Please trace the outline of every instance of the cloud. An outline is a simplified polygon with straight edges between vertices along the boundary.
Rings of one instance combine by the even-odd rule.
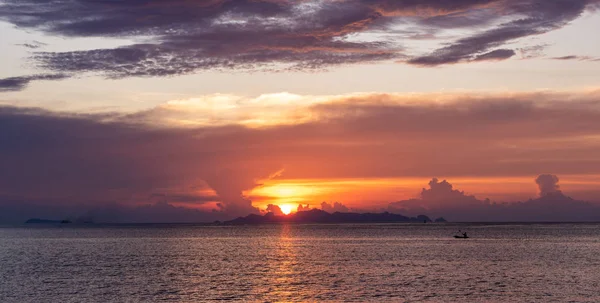
[[[8,198],[0,203],[17,200],[24,205],[36,205],[43,203],[83,213],[83,208],[95,210],[106,204],[117,203],[127,209],[156,200],[173,205],[186,204],[190,209],[203,208],[206,214],[204,218],[229,218],[259,211],[241,194],[244,190],[255,187],[256,181],[263,178],[279,168],[275,165],[247,168],[240,162],[242,154],[231,151],[223,144],[211,145],[211,130],[153,129],[115,121],[116,115],[57,114],[37,109],[23,109],[8,107],[0,107],[1,138],[0,150],[4,156],[0,160],[3,169],[0,173],[0,193]],[[204,208],[208,202],[218,202],[210,210]],[[204,140],[197,139],[197,136],[205,136]]]
[[[40,74],[36,75],[24,76],[16,77],[12,77],[0,79],[0,92],[20,91],[26,88],[28,84],[32,81],[45,80],[61,80],[71,77],[65,74]]]
[[[154,193],[149,196],[149,201],[156,200],[159,202],[178,204],[185,204],[191,206],[200,206],[206,204],[214,203],[216,201],[220,201],[221,198],[215,194],[216,195],[209,195],[197,194],[192,188],[188,191],[184,191],[181,193],[170,194],[160,193]]]
[[[479,61],[476,59],[489,53],[489,49],[496,48],[509,42],[520,38],[542,34],[562,27],[580,16],[590,4],[597,1],[583,0],[561,0],[557,1],[531,0],[529,1],[506,1],[488,12],[492,14],[497,13],[497,9],[503,12],[504,16],[512,16],[517,18],[511,21],[504,22],[499,25],[467,37],[461,38],[448,46],[437,49],[431,54],[410,59],[407,63],[425,66],[432,66],[472,61]],[[508,50],[502,50],[505,59],[508,54]]]
[[[551,59],[560,60],[571,60],[578,59],[581,57],[573,55],[568,55],[570,56],[555,57]]]
[[[331,213],[339,212],[346,213],[350,211],[350,209],[341,203],[340,202],[336,202],[332,203],[322,202],[321,205],[321,209],[326,212]]]
[[[26,43],[18,44],[17,45],[25,47],[31,49],[37,49],[45,46],[48,44],[38,41],[34,40]]]
[[[425,213],[435,216],[442,216],[453,221],[474,222],[494,221],[499,222],[537,222],[541,221],[550,222],[596,221],[600,219],[600,204],[594,204],[582,201],[578,201],[563,195],[558,186],[558,177],[551,175],[540,175],[535,181],[540,187],[540,197],[523,202],[505,203],[493,203],[489,199],[480,200],[473,196],[454,189],[452,185],[445,180],[441,182],[434,178],[429,184],[429,189],[423,189],[419,198],[391,203],[388,208],[389,211],[412,215],[416,213]]]
[[[529,59],[536,58],[544,56],[544,49],[548,47],[550,45],[548,44],[540,44],[536,45],[526,46],[524,47],[516,49],[519,53],[521,58],[524,59]]]
[[[34,52],[32,59],[40,66],[50,71],[62,73],[98,73],[110,78],[177,75],[206,70],[302,70],[321,69],[330,66],[391,60],[401,60],[410,64],[429,66],[486,60],[497,60],[511,58],[515,51],[501,47],[511,41],[548,32],[562,27],[592,7],[596,0],[560,0],[556,1],[536,0],[508,1],[503,0],[419,1],[356,0],[324,1],[226,0],[196,1],[171,1],[168,5],[159,0],[116,2],[77,0],[71,1],[5,0],[0,10],[0,19],[24,29],[40,31],[70,37],[100,37],[125,38],[134,42],[121,47],[59,52]],[[441,41],[444,46],[429,54],[407,54],[406,49],[414,38],[432,37],[435,42],[439,33],[453,28],[468,29],[457,41]],[[410,25],[409,29],[397,32],[399,24]]]
[[[600,61],[600,58],[598,58],[587,56],[567,55],[569,56],[553,57],[550,59],[557,60],[568,61],[568,60],[587,61]]]
[[[33,57],[49,70],[68,72],[99,72],[111,78],[138,76],[163,76],[189,73],[197,70],[216,69],[310,69],[345,63],[379,61],[398,57],[397,49],[381,41],[356,43],[344,39],[348,35],[363,30],[377,17],[371,12],[353,4],[341,5],[323,3],[310,5],[288,1],[212,1],[206,2],[180,1],[166,5],[158,1],[118,3],[97,3],[80,0],[69,3],[62,1],[42,2],[32,0],[28,1],[7,1],[4,12],[0,12],[0,18],[23,28],[32,28],[66,36],[87,37],[91,36],[150,37],[149,43],[139,43],[112,49],[62,52],[38,52]]]
[[[553,175],[539,175],[535,181],[539,188],[540,193],[540,197],[543,197],[549,195],[562,193],[559,189],[559,184],[558,186],[559,179],[557,176]]]
[[[308,211],[312,209],[308,203],[305,207],[303,204],[299,204],[297,208],[297,212]]]
[[[281,216],[284,215],[284,214],[281,209],[280,206],[272,204],[269,204],[266,209],[267,214],[268,213],[272,213],[277,216]]]
[[[477,61],[486,61],[503,60],[508,59],[517,54],[514,50],[506,49],[498,49],[500,50],[495,50],[484,54],[478,55],[472,60]]]
[[[429,213],[434,216],[445,216],[456,220],[456,212],[468,210],[470,213],[473,208],[478,208],[489,203],[489,201],[481,201],[471,195],[466,195],[464,192],[454,189],[452,185],[445,180],[440,182],[437,178],[433,178],[429,183],[429,189],[423,188],[419,199],[414,199],[390,203],[389,210],[393,212],[403,212],[411,214],[416,212]],[[462,214],[460,218],[465,218]]]
[[[366,94],[342,96],[317,96],[318,102],[305,102],[303,96],[287,122],[278,122],[278,118],[264,125],[246,125],[247,119],[263,116],[259,107],[248,111],[246,117],[232,117],[221,124],[203,120],[186,126],[176,121],[205,116],[204,109],[194,108],[196,115],[189,115],[184,108],[164,108],[139,114],[104,113],[100,114],[53,112],[40,109],[0,106],[0,205],[8,214],[33,215],[50,214],[81,214],[115,204],[122,210],[164,202],[176,208],[192,209],[197,217],[226,219],[259,212],[252,200],[243,194],[285,167],[285,179],[337,180],[341,179],[422,178],[436,175],[478,178],[537,175],[541,170],[563,175],[599,175],[600,98],[597,91],[575,93],[455,94],[396,95],[392,94]],[[458,203],[479,205],[477,198],[466,198],[446,183],[437,181],[424,195],[439,205],[452,196]],[[119,210],[119,220],[125,221],[132,212]],[[364,208],[369,208],[369,197],[364,197]],[[581,190],[592,190],[591,185]]]
[[[435,0],[413,1],[374,0],[359,0],[363,3],[368,5],[384,15],[402,15],[406,14],[413,15],[438,16],[447,16],[456,13],[463,13],[473,9],[479,9],[491,4],[499,2],[495,0],[467,0],[445,1]]]

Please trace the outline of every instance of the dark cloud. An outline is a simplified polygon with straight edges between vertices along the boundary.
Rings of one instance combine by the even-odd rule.
[[[216,196],[210,196],[194,194],[189,194],[185,193],[181,194],[169,194],[155,193],[150,196],[150,200],[156,199],[161,202],[172,203],[182,203],[196,205],[203,204],[220,200],[220,197]]]
[[[59,52],[36,52],[33,57],[41,67],[58,72],[88,72],[99,73],[111,78],[138,76],[163,76],[213,69],[267,70],[300,69],[320,69],[328,66],[395,59],[418,65],[428,66],[493,59],[507,59],[514,53],[500,47],[509,41],[550,31],[561,27],[579,16],[593,0],[529,0],[509,1],[503,0],[415,1],[359,0],[322,1],[250,0],[173,1],[168,2],[152,0],[116,1],[5,0],[0,10],[0,18],[21,28],[37,30],[65,36],[82,37],[121,37],[131,39],[137,42],[120,48]],[[418,55],[409,59],[401,47],[408,38],[436,37],[436,33],[449,28],[471,28],[479,30],[474,36],[464,37],[428,55]],[[414,31],[397,36],[392,27],[398,24],[413,24]],[[389,33],[388,38],[362,40],[356,37],[360,33]]]
[[[299,204],[297,208],[297,212],[308,211],[312,209],[308,203],[306,206],[302,204]]]
[[[546,174],[547,175],[541,175],[537,177],[535,181],[539,188],[540,193],[540,197],[543,197],[549,195],[557,194],[561,193],[559,185],[558,186],[559,179],[558,177],[554,175],[550,175]]]
[[[424,212],[434,216],[442,216],[453,221],[474,222],[494,221],[499,222],[555,222],[596,221],[600,220],[600,204],[594,204],[582,201],[578,201],[564,195],[558,188],[558,178],[553,175],[540,175],[535,181],[540,186],[541,194],[540,198],[523,202],[507,203],[493,203],[489,199],[479,200],[475,197],[454,189],[452,185],[445,180],[441,182],[434,178],[429,184],[429,189],[423,189],[419,198],[391,203],[388,209],[390,211],[411,215],[415,213]]]
[[[506,49],[498,49],[500,50],[495,50],[485,54],[477,55],[474,59],[474,61],[484,61],[503,60],[508,59],[517,54],[515,52],[514,50]]]
[[[272,204],[269,204],[266,209],[267,214],[268,213],[272,213],[277,216],[281,216],[284,215],[284,214],[281,209],[280,206]]]
[[[344,4],[353,3],[360,3],[385,16],[419,16],[427,18],[438,17],[442,17],[452,15],[459,13],[466,15],[465,13],[475,11],[490,5],[502,2],[497,0],[458,0],[454,1],[434,0],[402,0],[398,1],[394,0],[359,0],[351,1],[344,1]]]
[[[551,59],[560,60],[573,60],[581,58],[579,56],[571,55],[569,56],[555,57]]]
[[[515,15],[524,16],[476,34],[470,37],[462,38],[448,46],[439,49],[428,55],[414,58],[406,61],[411,64],[427,66],[432,66],[472,61],[488,52],[491,48],[496,48],[510,41],[529,36],[538,35],[564,26],[581,15],[589,4],[597,1],[591,0],[559,0],[555,1],[535,0],[526,0],[522,1],[504,1],[500,8],[505,16]]]
[[[37,75],[24,76],[16,77],[12,77],[0,79],[0,92],[20,91],[27,87],[27,86],[31,81],[44,80],[61,80],[71,77],[65,74],[41,74]]]
[[[562,60],[566,61],[568,60],[587,61],[600,61],[600,58],[598,58],[587,56],[567,55],[569,56],[553,57],[550,59],[557,60]]]
[[[82,37],[93,36],[153,37],[151,43],[135,44],[114,49],[66,52],[40,52],[33,57],[49,70],[76,72],[99,72],[113,78],[133,76],[160,76],[189,73],[197,70],[216,69],[280,69],[284,68],[303,69],[322,68],[329,65],[384,60],[398,57],[397,50],[386,46],[384,42],[360,43],[349,42],[344,39],[348,34],[360,32],[377,17],[375,13],[359,9],[356,5],[338,5],[326,3],[306,5],[289,1],[182,1],[166,3],[159,1],[104,2],[79,0],[74,2],[54,1],[30,1],[7,2],[0,17],[21,27],[38,29],[57,34]]]
[[[47,44],[42,42],[36,41],[35,40],[33,41],[21,44],[17,44],[17,45],[25,47],[31,49],[37,49],[47,45]]]
[[[24,109],[1,107],[0,115],[0,151],[3,155],[0,163],[3,168],[0,172],[0,194],[19,198],[25,206],[46,203],[67,209],[80,210],[84,208],[98,210],[103,205],[115,202],[125,206],[119,209],[132,209],[136,205],[154,200],[162,203],[187,204],[191,207],[198,206],[214,201],[220,203],[213,208],[217,213],[209,212],[205,217],[231,217],[258,212],[247,199],[243,198],[242,191],[255,187],[255,180],[264,178],[280,167],[273,166],[245,168],[240,162],[240,155],[222,144],[211,145],[212,131],[208,129],[193,131],[174,129],[155,130],[115,121],[117,115],[59,115],[35,109]],[[204,184],[215,193],[207,195],[197,194],[197,186]],[[203,135],[204,141],[195,138]]]
[[[321,209],[326,212],[331,213],[340,212],[345,213],[350,211],[350,209],[341,203],[340,202],[336,202],[332,203],[322,202],[321,205]]]
[[[488,205],[490,201],[481,201],[471,195],[466,195],[464,192],[454,189],[452,185],[445,180],[440,182],[437,178],[433,178],[429,183],[429,189],[423,188],[420,195],[420,198],[390,203],[389,210],[393,212],[402,212],[411,214],[415,212],[423,211],[434,216],[438,216],[442,214],[454,220],[461,220],[464,216],[457,218],[455,213],[461,211],[470,210],[468,217],[470,217],[473,208],[478,208],[482,205]]]

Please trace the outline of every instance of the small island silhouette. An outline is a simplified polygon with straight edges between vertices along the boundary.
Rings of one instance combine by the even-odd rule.
[[[53,220],[45,219],[33,218],[26,221],[25,224],[69,224],[73,222],[69,220],[68,219],[60,220]]]
[[[231,225],[271,224],[274,223],[402,223],[428,223],[433,222],[430,218],[424,215],[420,215],[416,217],[408,217],[401,215],[387,212],[381,213],[344,213],[340,212],[330,213],[316,208],[311,210],[298,212],[287,215],[277,215],[271,212],[264,215],[251,214],[247,216],[224,222],[224,224]],[[442,217],[435,222],[445,222]]]
[[[31,218],[24,222],[24,224],[41,224],[39,225],[48,224],[56,224],[60,225],[67,224],[72,224],[76,225],[85,224],[94,224],[94,222],[91,218],[87,217],[78,217],[80,218],[71,219],[67,219],[57,220],[51,219]]]

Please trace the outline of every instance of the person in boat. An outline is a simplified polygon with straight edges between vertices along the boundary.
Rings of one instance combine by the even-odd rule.
[[[467,233],[465,232],[461,232],[463,231],[459,230],[457,235],[455,236],[457,237],[468,238]]]

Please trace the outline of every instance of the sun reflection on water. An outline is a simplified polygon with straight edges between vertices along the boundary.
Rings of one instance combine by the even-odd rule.
[[[281,225],[281,233],[276,243],[274,243],[275,249],[272,256],[269,277],[269,297],[280,299],[285,298],[290,299],[297,298],[301,289],[301,283],[295,279],[298,277],[298,263],[297,256],[294,245],[295,241],[292,233],[293,227],[290,225]]]

